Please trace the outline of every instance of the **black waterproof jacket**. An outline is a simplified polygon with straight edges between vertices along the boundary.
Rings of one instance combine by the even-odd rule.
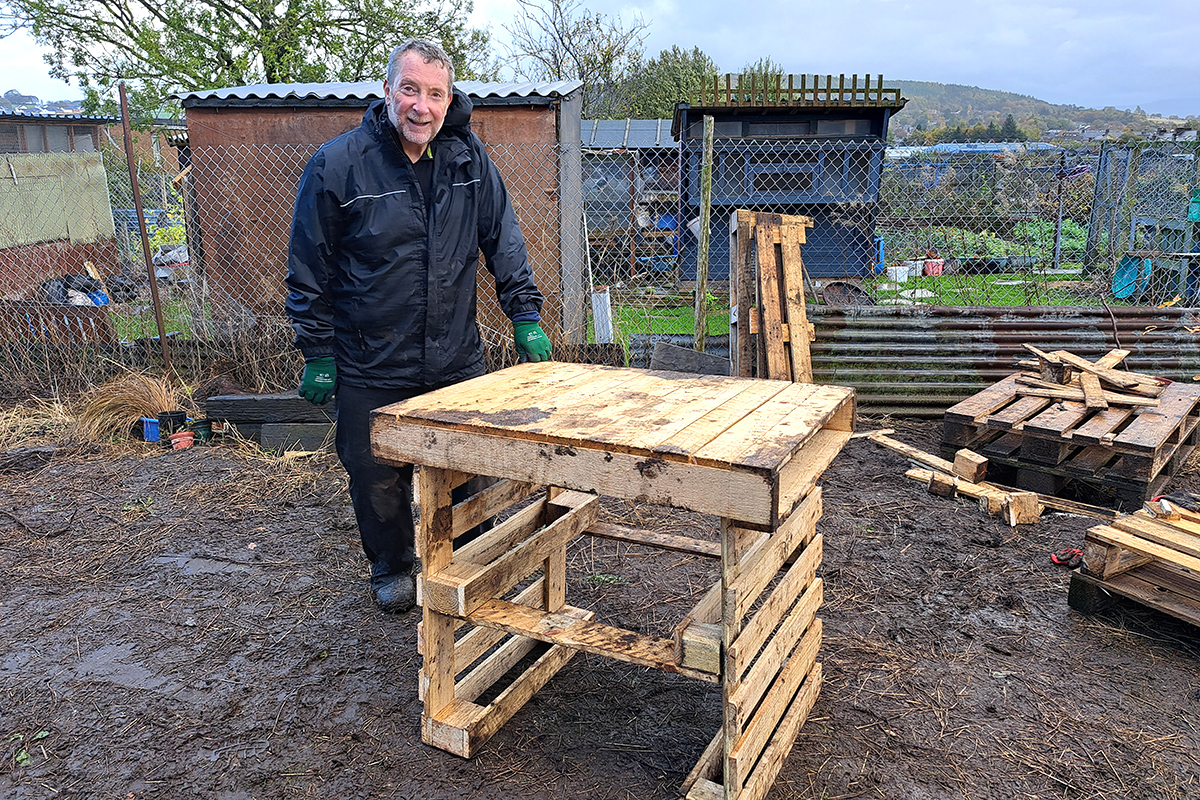
[[[455,89],[443,126],[431,144],[434,159],[433,202],[429,215],[418,183],[381,100],[367,109],[361,126],[323,145],[309,161],[300,180],[290,242],[286,310],[296,334],[295,342],[306,358],[334,355],[340,384],[369,388],[411,388],[450,383],[481,375],[485,371],[482,341],[476,323],[476,270],[480,251],[496,280],[500,306],[509,317],[540,311],[542,300],[528,262],[525,243],[499,173],[468,125],[472,106],[466,95]]]

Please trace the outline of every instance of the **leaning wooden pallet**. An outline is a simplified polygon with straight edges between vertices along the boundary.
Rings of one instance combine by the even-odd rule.
[[[1085,536],[1083,565],[1073,572],[1068,598],[1069,605],[1078,610],[1089,612],[1106,603],[1106,593],[1124,596],[1200,627],[1200,515],[1168,502],[1149,504],[1142,510],[1090,529]]]
[[[756,800],[766,795],[819,692],[822,584],[817,575],[823,540],[815,528],[823,506],[817,480],[851,435],[855,398],[851,389],[785,382],[553,363],[521,365],[381,409],[374,413],[372,439],[376,457],[387,462],[420,464],[423,620],[421,626],[424,742],[469,758],[577,652],[583,651],[723,685],[724,721],[682,788],[687,797]],[[579,535],[597,535],[720,557],[720,578],[666,638],[615,628],[566,601],[567,546]],[[719,552],[708,543],[598,523],[598,495],[687,508],[721,518]],[[470,544],[454,549],[454,536],[524,500],[527,504]],[[503,479],[469,501],[453,505],[450,491],[476,474]],[[496,683],[540,643],[550,644],[512,682]]]
[[[1093,362],[1062,350],[1048,353],[1026,345],[1036,359],[1020,363],[1025,368],[944,412],[942,447],[943,455],[967,446],[997,464],[1016,469],[1015,483],[1023,489],[1056,495],[1071,480],[1114,493],[1122,503],[1135,506],[1156,493],[1183,464],[1195,446],[1200,420],[1200,386],[1175,382],[1115,369],[1129,352],[1118,349]]]

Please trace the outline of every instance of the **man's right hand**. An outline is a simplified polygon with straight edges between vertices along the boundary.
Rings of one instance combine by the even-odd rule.
[[[305,367],[298,391],[300,396],[310,402],[318,405],[328,402],[334,394],[336,381],[336,369],[334,358],[330,356],[312,358],[306,361]]]

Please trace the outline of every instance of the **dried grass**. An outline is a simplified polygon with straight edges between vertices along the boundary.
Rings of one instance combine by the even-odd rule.
[[[70,440],[74,432],[74,421],[68,408],[62,403],[56,400],[31,399],[22,405],[0,410],[0,448],[11,449],[35,442],[65,442]]]
[[[101,440],[115,438],[125,438],[143,417],[154,417],[163,412],[183,410],[194,414],[196,409],[188,391],[166,379],[139,372],[131,372],[104,383],[84,395],[76,421],[81,436],[89,440]]]

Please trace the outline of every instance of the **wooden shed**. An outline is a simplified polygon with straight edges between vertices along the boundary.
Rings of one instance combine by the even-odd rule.
[[[359,125],[366,107],[383,96],[382,82],[256,85],[182,94],[189,139],[182,158],[190,165],[189,254],[207,282],[214,316],[281,315],[288,239],[297,183],[308,158],[323,143]],[[576,337],[583,331],[582,280],[583,248],[579,191],[580,81],[533,83],[460,81],[455,85],[473,101],[472,128],[483,140],[505,181],[526,238],[536,278],[548,301],[542,314],[551,332]],[[481,268],[479,320],[486,340],[490,329],[510,335],[496,302],[491,279]],[[562,301],[564,287],[570,289],[566,303]]]
[[[714,117],[714,153],[709,277],[721,280],[728,279],[730,213],[738,208],[811,217],[814,221],[804,250],[806,271],[812,277],[857,277],[869,274],[876,260],[874,229],[889,118],[906,104],[897,88],[884,88],[882,77],[791,75],[766,79],[762,76],[726,75],[705,86],[694,104],[680,103],[676,110],[671,131],[684,149],[682,207],[687,223],[699,216],[704,115]],[[697,238],[683,237],[681,279],[696,278]]]

